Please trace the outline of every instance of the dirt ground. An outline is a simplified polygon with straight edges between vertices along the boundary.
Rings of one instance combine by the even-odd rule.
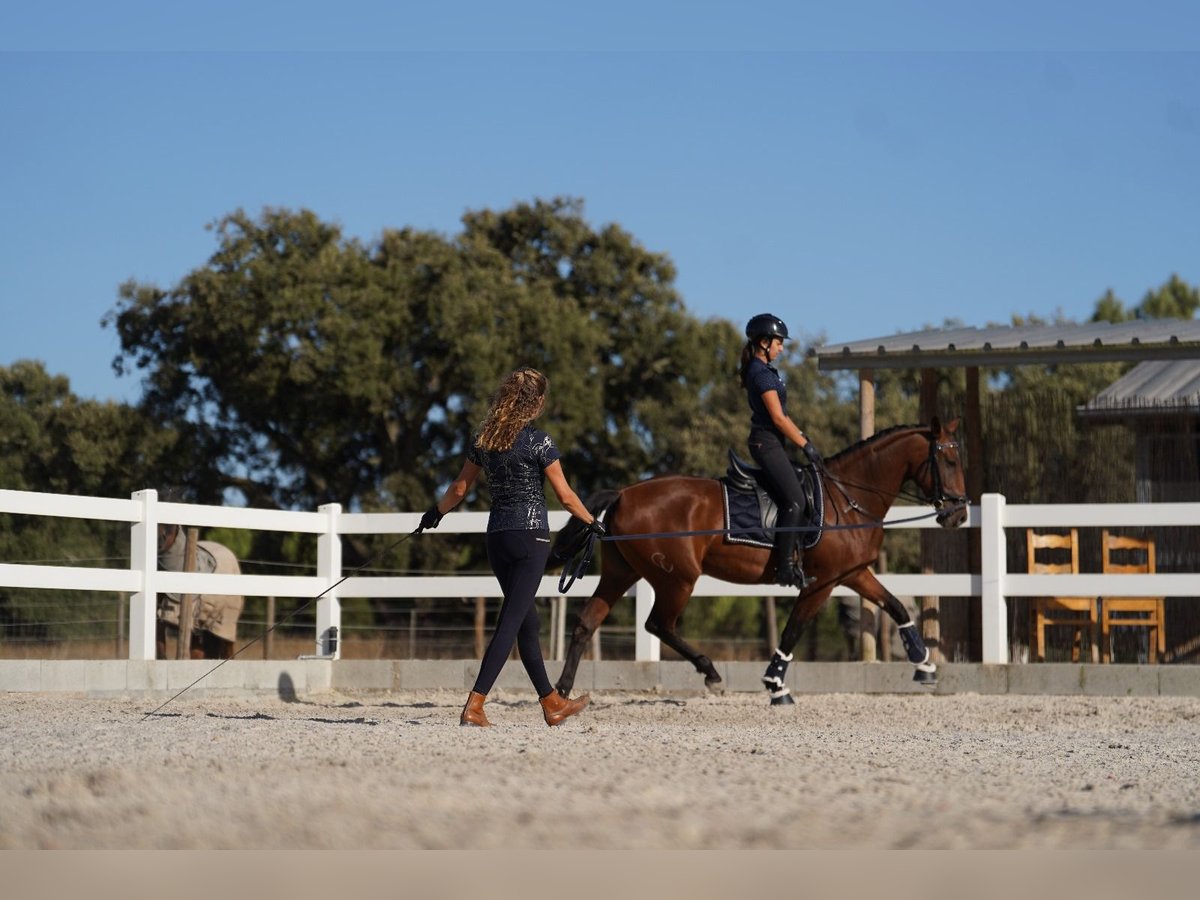
[[[148,718],[158,700],[26,694],[0,695],[0,848],[397,848],[731,849],[748,848],[1200,848],[1200,699],[979,696],[800,695],[792,709],[770,709],[764,695],[675,696],[602,692],[584,713],[555,729],[545,727],[532,692],[495,691],[487,706],[493,729],[464,729],[456,724],[464,696],[434,691],[327,695],[289,702],[270,696],[223,699],[187,694]]]

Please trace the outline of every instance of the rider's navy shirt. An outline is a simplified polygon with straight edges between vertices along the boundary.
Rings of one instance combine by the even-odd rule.
[[[746,372],[746,388],[751,414],[751,425],[777,431],[762,398],[763,394],[772,391],[777,392],[782,410],[786,416],[787,392],[783,380],[776,369],[755,356],[750,362]]]
[[[511,449],[506,451],[487,451],[473,445],[466,458],[486,471],[492,499],[487,532],[515,530],[549,531],[543,484],[545,468],[562,457],[552,438],[543,431],[527,425],[518,434]]]

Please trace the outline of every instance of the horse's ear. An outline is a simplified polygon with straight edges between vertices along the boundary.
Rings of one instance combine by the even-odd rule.
[[[954,434],[956,431],[960,423],[960,418],[955,418],[945,425],[945,430],[947,434]]]

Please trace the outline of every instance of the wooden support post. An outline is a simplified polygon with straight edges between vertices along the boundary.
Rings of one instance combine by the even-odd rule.
[[[485,648],[486,598],[477,596],[475,603],[474,630],[474,646],[476,659],[482,659]]]
[[[180,601],[178,639],[176,659],[190,659],[193,617],[194,613],[195,593],[182,593]],[[187,529],[186,534],[185,555],[183,572],[194,573],[196,569],[198,534],[198,529],[193,526]]]
[[[127,656],[124,646],[126,632],[125,613],[127,608],[128,598],[126,593],[117,593],[116,616],[115,654],[114,658],[121,659]]]
[[[930,651],[932,661],[936,663],[944,662],[941,644],[940,609],[940,598],[936,596],[927,596],[922,599],[920,619],[922,636]],[[933,417],[938,414],[937,403],[938,380],[936,370],[924,367],[921,371],[920,394],[920,417],[923,424],[930,423]],[[933,535],[923,530],[919,532],[921,543],[921,569],[923,574],[932,574],[933,570],[932,562],[933,550],[932,545]]]
[[[276,597],[271,596],[266,598],[266,605],[264,629],[263,652],[263,659],[271,659],[273,656],[274,644],[274,634]]]
[[[985,466],[982,431],[980,369],[976,367],[968,367],[966,371],[965,424],[959,427],[965,446],[965,485],[969,502],[973,505],[980,505],[983,489]],[[971,573],[982,573],[982,535],[980,529],[968,529],[968,566]],[[982,604],[972,603],[968,608],[968,620],[972,647],[974,647],[974,634],[982,635]]]
[[[859,605],[859,631],[860,659],[865,662],[873,662],[877,660],[877,644],[878,620],[876,614],[876,608],[859,597],[857,601]],[[865,440],[875,434],[875,390],[873,370],[864,369],[859,371],[860,431],[860,438]]]
[[[764,628],[766,639],[765,657],[770,658],[777,646],[779,638],[777,621],[776,600],[775,596],[764,597]],[[815,630],[815,622],[811,627]]]

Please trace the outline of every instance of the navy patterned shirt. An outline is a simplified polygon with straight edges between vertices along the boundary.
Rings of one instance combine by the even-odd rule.
[[[515,530],[549,531],[543,484],[545,468],[562,457],[552,438],[543,431],[528,425],[518,433],[511,450],[505,451],[487,451],[473,445],[466,458],[486,471],[492,498],[487,532]]]
[[[773,390],[777,392],[782,410],[786,416],[787,392],[783,380],[776,369],[756,357],[750,361],[746,375],[746,386],[751,415],[751,427],[761,427],[777,431],[762,399],[763,394]]]

